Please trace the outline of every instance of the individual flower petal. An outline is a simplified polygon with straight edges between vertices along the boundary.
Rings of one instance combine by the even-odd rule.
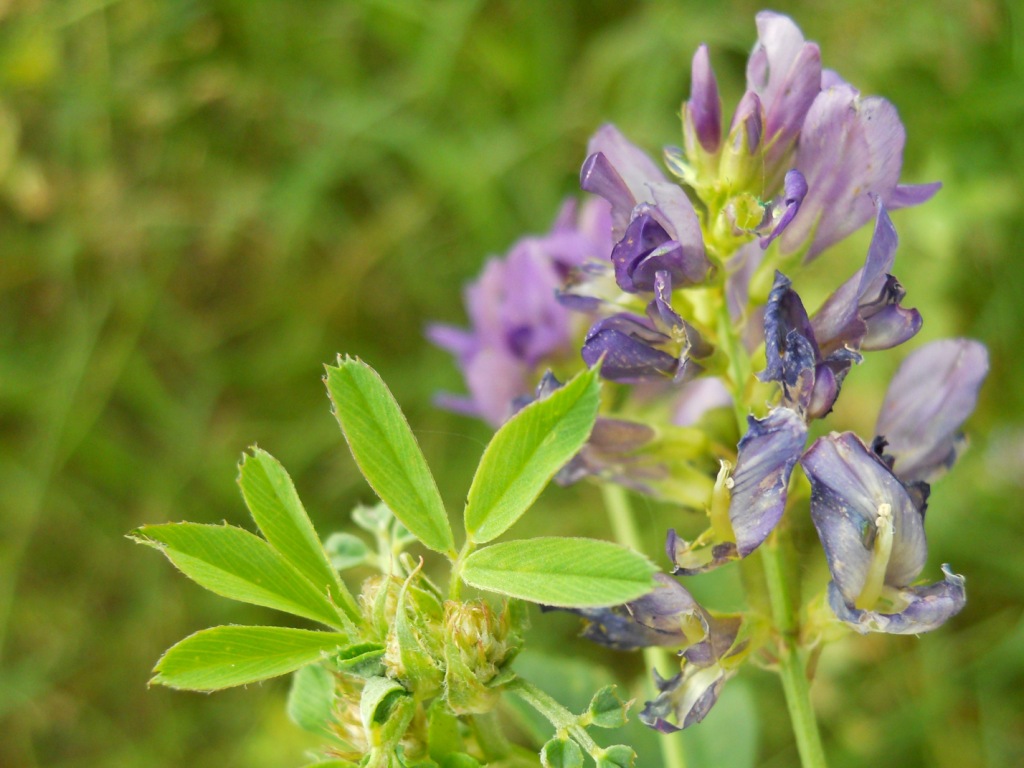
[[[812,487],[811,517],[823,545],[833,581],[848,606],[872,610],[886,587],[905,588],[913,582],[924,568],[927,552],[923,523],[924,509],[919,500],[855,434],[847,432],[818,438],[800,461]]]
[[[808,191],[808,187],[804,175],[794,169],[787,172],[784,179],[783,207],[783,213],[774,224],[769,235],[760,239],[760,247],[765,250],[778,236],[782,234],[799,211],[802,202]]]
[[[888,348],[913,336],[921,326],[920,315],[914,310],[905,310],[898,306],[904,295],[903,289],[889,273],[892,269],[899,238],[884,205],[879,200],[875,228],[864,266],[830,296],[812,318],[812,326],[822,355],[826,357],[843,348],[856,350]]]
[[[886,441],[885,453],[893,459],[893,471],[906,482],[933,480],[956,461],[962,439],[959,428],[974,410],[981,385],[988,371],[988,354],[983,344],[967,339],[945,339],[925,345],[906,358],[891,381],[874,430]]]
[[[672,239],[653,214],[655,209],[645,203],[636,207],[634,216],[621,240],[613,248],[611,256],[618,284],[625,292],[653,291],[655,275],[660,271],[668,273],[675,285],[684,285],[703,280],[707,270],[707,262],[701,249],[686,249],[678,242]]]
[[[656,685],[660,693],[653,701],[646,702],[645,709],[638,715],[641,722],[657,731],[668,734],[680,731],[702,721],[717,701],[724,685],[731,674],[717,666],[703,667],[689,666],[686,670],[667,680],[663,679],[654,671]],[[676,725],[669,719],[675,719]]]
[[[800,133],[809,110],[820,90],[822,79],[820,50],[816,44],[805,41],[801,32],[790,18],[776,13],[765,11],[757,14],[758,41],[749,58],[747,66],[747,88],[759,96],[765,112],[766,165],[770,176],[789,152]]]
[[[655,183],[666,183],[667,179],[655,163],[611,124],[606,124],[597,131],[588,144],[588,156],[581,170],[580,186],[585,191],[590,192],[606,199],[612,207],[613,237],[616,241],[621,239],[631,218],[633,208],[640,202],[655,203],[650,194],[650,184]]]
[[[763,419],[748,418],[748,433],[740,440],[736,466],[732,481],[729,517],[734,532],[739,557],[745,557],[764,541],[781,518],[786,504],[788,482],[792,470],[799,458],[806,440],[807,427],[803,418],[790,408],[777,407]]]
[[[744,190],[764,177],[764,163],[760,153],[764,129],[764,114],[760,99],[754,91],[747,91],[738,104],[732,120],[720,162],[719,177],[733,190]]]
[[[715,154],[721,143],[722,133],[721,100],[713,70],[711,66],[707,46],[702,44],[698,47],[692,62],[690,99],[684,104],[683,123],[688,149],[694,144],[694,137],[706,154]]]
[[[757,377],[764,382],[774,381],[782,384],[784,401],[805,411],[809,405],[815,382],[815,366],[820,360],[820,355],[811,324],[799,295],[792,289],[790,279],[776,270],[775,279],[765,310],[764,320],[766,367]]]
[[[705,611],[677,581],[664,574],[654,574],[659,587],[635,601],[623,605],[597,609],[573,609],[569,611],[585,618],[588,622],[580,636],[603,645],[620,650],[632,650],[652,646],[679,647],[706,641],[708,633],[708,617]]]
[[[962,610],[966,603],[965,578],[952,572],[947,565],[942,565],[945,580],[933,584],[899,590],[892,597],[893,608],[886,612],[863,610],[848,605],[835,583],[829,585],[829,603],[838,618],[860,633],[877,632],[892,634],[919,634],[936,629]]]
[[[905,132],[894,105],[879,97],[862,98],[854,88],[846,85],[836,85],[821,92],[813,102],[801,130],[795,165],[805,176],[809,189],[799,213],[779,240],[782,252],[791,253],[806,246],[808,260],[868,222],[873,214],[872,195],[877,196],[891,209],[922,202],[935,193],[941,185],[933,184],[911,189],[899,187]]]

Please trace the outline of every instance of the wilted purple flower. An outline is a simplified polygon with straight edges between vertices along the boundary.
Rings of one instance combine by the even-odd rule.
[[[914,635],[937,627],[961,610],[965,603],[964,580],[944,567],[945,581],[934,585],[913,587],[927,560],[924,520],[927,485],[907,486],[853,433],[832,434],[817,440],[800,460],[812,487],[811,516],[826,553],[832,579],[829,589],[829,603],[838,617],[862,634],[871,631]]]
[[[763,419],[748,417],[748,432],[739,442],[735,471],[724,464],[715,486],[710,511],[711,529],[692,543],[683,541],[673,529],[669,531],[666,547],[669,558],[675,565],[675,572],[693,575],[710,570],[735,559],[746,557],[764,541],[781,519],[786,503],[789,477],[803,450],[807,434],[807,424],[795,410],[779,405]]]
[[[890,383],[875,429],[879,448],[883,448],[895,474],[905,482],[923,481],[932,482],[956,461],[965,440],[959,428],[975,408],[980,387],[988,371],[988,356],[986,348],[978,342],[966,339],[944,339],[921,347],[905,359]]]
[[[660,696],[647,704],[640,718],[644,723],[660,731],[672,732],[701,721],[717,699],[725,680],[733,674],[736,658],[746,650],[746,642],[737,643],[741,622],[739,616],[714,616],[700,606],[678,582],[662,573],[654,576],[661,586],[644,597],[624,605],[598,609],[574,609],[570,611],[585,618],[587,622],[581,636],[598,643],[619,650],[633,650],[653,646],[679,648],[683,663],[682,672],[667,681],[656,676]]]
[[[815,337],[823,355],[827,356],[844,347],[857,351],[887,349],[898,345],[913,337],[920,329],[922,322],[920,314],[914,309],[905,309],[899,305],[906,292],[890,273],[898,244],[898,237],[883,201],[876,198],[877,213],[875,227],[865,265],[827,299],[812,319]]]
[[[698,360],[711,354],[714,349],[705,343],[698,331],[678,315],[671,306],[671,277],[666,271],[658,271],[653,282],[654,297],[648,306],[646,317],[630,313],[618,313],[598,321],[588,330],[581,352],[584,361],[591,367],[603,358],[601,374],[606,379],[626,383],[668,379],[676,383],[688,380],[700,371]]]
[[[441,396],[438,400],[443,407],[481,418],[497,426],[511,414],[512,400],[531,393],[536,369],[551,360],[571,356],[575,316],[555,297],[570,270],[591,259],[606,258],[611,248],[609,210],[604,200],[590,199],[577,214],[574,203],[567,204],[550,233],[539,237],[527,237],[516,243],[505,258],[491,258],[478,280],[466,287],[465,301],[472,328],[466,330],[443,324],[433,324],[426,330],[429,340],[458,357],[470,397]]]
[[[799,213],[779,240],[782,252],[791,253],[806,247],[806,258],[810,260],[869,221],[874,211],[872,197],[878,197],[889,210],[917,205],[931,198],[942,184],[899,185],[905,130],[893,105],[881,97],[861,97],[857,90],[844,83],[824,89],[817,97],[808,112],[798,140],[795,167],[805,175],[808,192]]]

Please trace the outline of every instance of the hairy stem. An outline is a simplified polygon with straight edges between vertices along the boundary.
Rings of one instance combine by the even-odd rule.
[[[629,502],[628,493],[622,486],[603,482],[600,486],[605,506],[616,540],[640,553],[644,552],[641,537]],[[645,667],[651,670],[658,670],[666,679],[678,672],[679,664],[678,659],[666,648],[648,647],[643,649]],[[663,768],[686,768],[686,762],[681,735],[660,734],[659,741],[663,759]],[[646,684],[647,689],[652,698],[657,696],[658,692],[654,685],[652,677],[648,677]]]
[[[806,768],[824,768],[827,764],[814,711],[810,698],[810,687],[807,675],[807,666],[799,647],[799,619],[795,605],[792,580],[786,569],[786,550],[792,551],[790,547],[781,546],[787,541],[778,542],[775,535],[761,546],[762,559],[775,627],[780,634],[780,675],[802,766]]]

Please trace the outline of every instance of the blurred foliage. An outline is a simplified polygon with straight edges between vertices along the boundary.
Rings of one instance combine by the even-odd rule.
[[[179,520],[246,522],[233,477],[243,447],[258,441],[286,464],[322,534],[341,527],[353,502],[369,499],[327,408],[320,367],[340,351],[361,355],[380,370],[410,417],[452,510],[458,508],[486,430],[431,407],[431,394],[461,386],[448,357],[424,344],[421,328],[429,318],[461,322],[460,285],[520,234],[545,230],[564,195],[573,194],[587,136],[608,119],[649,150],[678,141],[677,108],[688,91],[690,57],[697,43],[708,42],[728,104],[741,92],[745,56],[755,38],[753,2],[474,2],[470,0],[8,0],[0,3],[0,718],[0,765],[15,768],[91,766],[272,766],[300,764],[304,738],[283,719],[283,683],[205,697],[145,688],[148,672],[163,648],[212,623],[278,623],[277,615],[207,596],[122,535],[139,524]],[[971,428],[975,445],[951,476],[937,486],[929,513],[932,570],[945,561],[968,576],[969,606],[950,626],[922,639],[881,637],[841,644],[824,652],[815,689],[833,766],[1010,766],[1024,764],[1024,558],[1024,514],[1023,270],[1013,260],[1024,237],[1024,12],[1013,0],[853,1],[837,6],[794,0],[775,4],[823,46],[824,60],[863,90],[891,98],[904,116],[909,134],[905,180],[946,182],[936,202],[895,216],[903,240],[896,272],[927,319],[924,337],[967,333],[988,343],[995,363]],[[742,692],[754,703],[716,709],[710,719],[753,709],[760,719],[759,766],[796,763],[776,679],[753,672]],[[546,533],[602,533],[592,488],[546,493],[532,524]],[[834,425],[870,427],[895,356],[877,355],[851,378]],[[813,269],[819,296],[864,258],[864,232]],[[548,616],[536,618],[533,644],[564,646],[575,622]],[[648,507],[652,553],[672,511]],[[639,660],[580,649],[629,676]]]

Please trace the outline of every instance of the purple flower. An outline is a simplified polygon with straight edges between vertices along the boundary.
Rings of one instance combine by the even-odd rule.
[[[748,432],[739,442],[735,472],[724,463],[716,483],[709,512],[712,527],[693,542],[683,541],[673,529],[669,531],[666,547],[669,558],[675,565],[675,572],[692,575],[714,569],[732,560],[748,556],[764,541],[781,519],[786,503],[789,478],[803,450],[807,434],[807,424],[797,412],[781,405],[772,411],[763,419],[748,417]]]
[[[748,92],[757,94],[764,110],[765,164],[768,177],[766,188],[771,189],[776,185],[789,155],[803,128],[806,116],[822,87],[821,59],[820,50],[816,44],[805,41],[799,28],[790,18],[773,12],[765,11],[757,14],[758,41],[749,57],[746,71]]]
[[[810,260],[869,221],[874,211],[872,200],[876,196],[890,210],[917,205],[931,198],[942,185],[938,183],[911,186],[899,184],[905,140],[905,130],[893,105],[881,97],[861,97],[857,90],[846,84],[838,84],[821,91],[808,112],[798,140],[795,166],[806,177],[808,192],[799,213],[779,240],[782,253],[791,253],[806,248],[806,259]]]
[[[470,331],[438,323],[427,328],[428,339],[457,357],[469,391],[469,397],[442,395],[437,401],[445,408],[481,418],[496,426],[509,417],[513,400],[532,392],[536,371],[551,360],[569,357],[573,352],[574,314],[559,302],[556,295],[570,271],[587,261],[606,257],[611,248],[609,211],[606,202],[592,198],[577,214],[574,203],[564,207],[550,233],[539,237],[527,237],[516,243],[505,258],[490,258],[481,276],[466,288],[465,301],[472,327]]]
[[[713,616],[698,604],[686,589],[673,579],[659,573],[655,577],[661,586],[642,598],[624,605],[598,609],[574,609],[570,611],[587,619],[581,637],[618,650],[633,650],[653,646],[681,648],[682,672],[667,681],[656,675],[659,693],[655,700],[647,702],[640,719],[652,728],[669,733],[701,721],[716,701],[724,683],[734,672],[740,656],[748,648],[745,641],[737,641],[742,620],[737,616]]]
[[[710,265],[706,257],[699,221],[693,207],[682,188],[670,182],[648,156],[626,139],[614,126],[606,125],[595,134],[588,146],[588,156],[581,170],[580,184],[583,190],[603,197],[611,206],[613,238],[616,242],[616,277],[622,289],[628,292],[652,289],[648,286],[657,270],[669,271],[675,286],[700,283],[706,278]]]
[[[697,152],[697,147],[710,155],[717,153],[722,141],[722,107],[716,79],[711,65],[707,45],[700,45],[693,58],[691,70],[691,97],[682,107],[684,139],[688,153],[692,156]]]
[[[966,442],[959,428],[975,408],[980,387],[988,371],[988,354],[983,344],[966,339],[945,339],[925,345],[906,358],[891,381],[876,424],[877,446],[883,449],[894,473],[906,482],[923,481],[932,482],[955,462]]]
[[[920,329],[923,320],[917,310],[901,308],[900,303],[906,293],[896,279],[889,273],[892,268],[898,243],[897,234],[883,202],[876,198],[877,211],[875,228],[864,266],[828,298],[812,319],[812,326],[822,354],[827,356],[833,352],[844,347],[857,351],[887,349],[898,345],[913,337]]]
[[[943,566],[945,581],[927,586],[911,586],[921,573],[927,558],[924,519],[927,485],[906,486],[854,433],[832,434],[817,440],[800,460],[812,487],[811,516],[825,551],[832,578],[829,588],[829,603],[838,617],[860,633],[874,631],[901,634],[915,634],[935,629],[962,609],[965,603],[964,580]]]

